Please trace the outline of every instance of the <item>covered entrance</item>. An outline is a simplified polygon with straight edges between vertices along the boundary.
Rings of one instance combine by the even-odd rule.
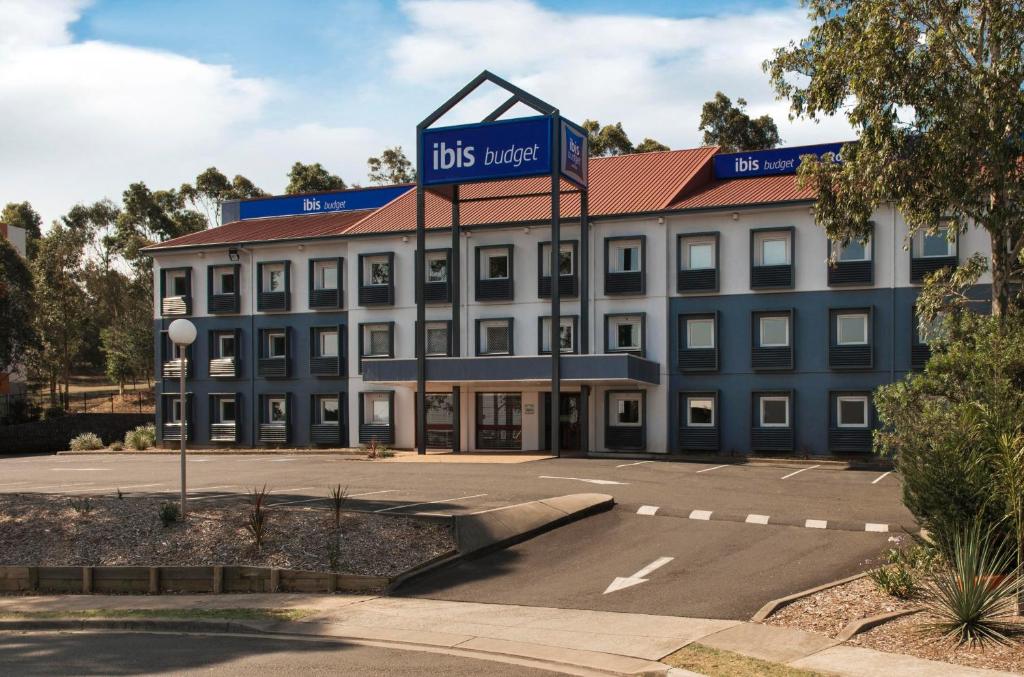
[[[581,398],[579,393],[562,393],[560,397],[559,415],[559,448],[564,451],[581,451]],[[551,450],[551,434],[552,426],[543,424],[544,436],[544,450]],[[548,413],[552,411],[551,400],[552,395],[547,391],[544,395],[544,405],[541,411]]]

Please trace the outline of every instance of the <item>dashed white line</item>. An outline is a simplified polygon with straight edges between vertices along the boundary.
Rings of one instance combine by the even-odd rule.
[[[828,524],[827,520],[807,519],[805,522],[805,528],[826,529]]]
[[[418,506],[450,502],[482,497],[486,496],[488,494],[476,494],[478,495],[473,495],[429,501],[389,507],[376,510],[373,512],[378,513],[385,512]]]
[[[820,467],[820,465],[815,465],[804,468],[802,468],[796,471],[786,475],[781,478],[783,480],[787,479],[803,472]]]
[[[873,523],[865,523],[865,532],[887,533],[889,529],[887,524]]]
[[[704,469],[697,471],[697,474],[708,472],[726,467],[728,467],[725,465],[721,465],[713,467]]]
[[[618,468],[629,467],[654,462],[651,460],[642,460],[644,461],[639,461],[631,463],[621,464],[614,467]]]
[[[769,516],[766,515],[750,514],[746,518],[745,522],[750,524],[754,524],[767,525],[769,521]]]
[[[703,520],[705,521],[710,520],[713,511],[701,510],[694,510],[688,515],[689,519],[694,520]]]
[[[874,480],[873,479],[872,484],[876,484],[886,477],[887,476],[891,474],[891,471],[884,473]]]
[[[652,516],[656,514],[659,509],[659,506],[642,505],[638,510],[636,514],[641,515]]]

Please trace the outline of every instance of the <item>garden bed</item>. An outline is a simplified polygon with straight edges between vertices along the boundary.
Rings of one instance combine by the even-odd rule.
[[[936,620],[924,611],[889,621],[849,640],[849,644],[891,653],[906,654],[922,658],[966,666],[1024,673],[1024,646],[1019,641],[1024,638],[1024,619],[1018,617],[1014,620],[1022,627],[1015,645],[1001,646],[990,644],[983,647],[957,646],[940,638],[938,632],[928,632],[927,624]],[[884,613],[913,609],[921,606],[923,601],[920,597],[901,600],[881,592],[870,579],[865,577],[820,592],[789,604],[767,618],[765,624],[793,627],[835,638],[849,622]]]
[[[233,565],[391,577],[454,549],[454,541],[448,525],[412,517],[343,512],[339,529],[335,530],[332,512],[320,509],[286,506],[269,508],[263,547],[256,550],[246,524],[248,505],[217,507],[194,503],[186,521],[163,527],[158,514],[161,499],[149,497],[91,497],[89,513],[75,511],[67,497],[55,495],[0,494],[0,565],[33,566],[194,566]]]

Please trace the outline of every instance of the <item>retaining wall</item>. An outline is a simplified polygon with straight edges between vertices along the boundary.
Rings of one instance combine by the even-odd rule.
[[[80,434],[88,432],[96,433],[106,445],[124,438],[125,433],[139,426],[154,423],[153,414],[135,414],[125,413],[97,414],[73,414],[48,420],[12,425],[0,426],[0,454],[21,453],[51,453],[68,449],[70,440]]]

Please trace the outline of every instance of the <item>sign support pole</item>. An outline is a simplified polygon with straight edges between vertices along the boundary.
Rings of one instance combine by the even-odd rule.
[[[561,126],[557,109],[551,113],[552,126],[551,156],[552,160],[551,177],[551,251],[550,262],[551,284],[551,329],[550,341],[551,363],[551,401],[549,419],[552,453],[557,457],[561,456],[560,441],[560,420],[561,416],[560,399],[561,391],[560,358],[561,354],[560,341],[560,272],[559,268],[560,256],[560,165],[561,159],[560,146]]]
[[[417,454],[426,455],[426,403],[425,390],[426,384],[425,325],[426,321],[424,285],[425,279],[425,194],[422,182],[423,168],[418,166],[416,192],[416,250],[414,271],[415,281],[416,318],[415,327],[415,345],[417,372],[417,387],[415,399]],[[417,129],[417,158],[422,158],[422,129]]]

